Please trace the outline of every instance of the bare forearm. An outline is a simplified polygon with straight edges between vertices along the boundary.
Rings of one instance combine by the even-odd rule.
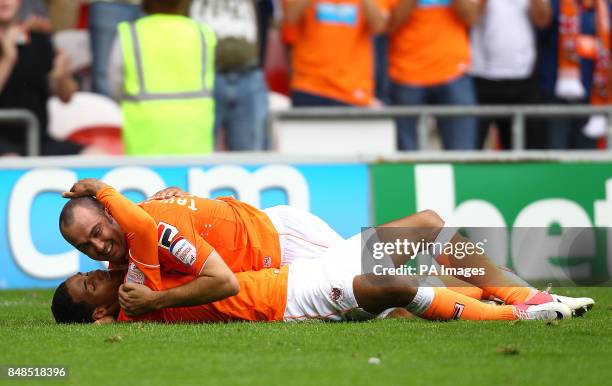
[[[286,2],[284,16],[285,22],[290,24],[294,24],[298,23],[306,10],[310,4],[310,0],[287,0]]]
[[[388,17],[378,6],[375,2],[375,0],[363,0],[364,14],[370,29],[373,34],[379,34],[383,33],[386,29],[387,21]]]
[[[400,26],[404,24],[408,18],[411,12],[414,8],[418,0],[401,0],[395,8],[391,12],[388,28],[388,33],[392,34],[393,33],[398,30]]]
[[[202,276],[194,280],[181,286],[157,293],[156,306],[157,309],[173,307],[178,307],[195,306],[209,303],[224,299],[237,294],[237,281],[234,276],[230,280],[225,279],[221,280],[217,278]]]
[[[65,76],[61,77],[56,77],[51,79],[51,88],[54,94],[57,95],[60,100],[65,103],[69,102],[73,95],[78,89],[78,86],[75,80],[70,76]]]
[[[530,0],[530,16],[532,21],[537,28],[544,29],[551,25],[552,17],[552,8],[549,0]]]
[[[469,27],[471,27],[476,24],[481,13],[483,4],[483,0],[453,0],[453,8],[458,17]]]

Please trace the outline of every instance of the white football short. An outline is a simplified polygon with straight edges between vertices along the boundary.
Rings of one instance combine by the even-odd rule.
[[[322,219],[307,211],[286,205],[280,205],[263,210],[270,219],[277,231],[279,235],[281,250],[281,265],[291,264],[298,259],[318,259],[324,256],[329,247],[345,240],[337,233]]]
[[[358,318],[354,315],[359,314],[359,318],[363,318],[363,311],[359,311],[353,290],[353,280],[356,276],[361,274],[361,235],[359,234],[327,249],[321,259],[295,259],[289,267],[287,298],[287,304],[284,316],[284,321],[298,321],[310,319],[320,319],[334,321],[342,320],[351,314],[351,318]]]

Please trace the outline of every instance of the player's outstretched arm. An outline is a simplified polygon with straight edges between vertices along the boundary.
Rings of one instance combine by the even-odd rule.
[[[136,316],[165,308],[195,306],[218,301],[237,294],[240,289],[238,280],[217,252],[213,251],[208,257],[205,267],[197,278],[181,286],[166,290],[155,292],[144,286],[131,284],[122,285],[119,291],[119,301],[121,306],[129,316]]]

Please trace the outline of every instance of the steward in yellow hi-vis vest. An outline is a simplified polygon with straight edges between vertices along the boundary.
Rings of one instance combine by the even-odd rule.
[[[117,26],[123,58],[123,95],[121,99],[123,118],[123,136],[126,155],[180,155],[212,153],[214,146],[214,116],[215,112],[213,96],[216,39],[213,30],[182,15],[154,14],[131,23],[125,22]]]

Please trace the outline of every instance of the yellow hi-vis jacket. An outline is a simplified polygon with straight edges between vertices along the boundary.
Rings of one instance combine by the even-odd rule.
[[[123,95],[121,105],[123,117],[123,136],[126,155],[150,155],[207,154],[214,150],[214,136],[213,132],[215,108],[213,96],[216,37],[211,29],[184,16],[156,14],[139,19],[135,22],[123,22],[117,27],[123,55],[124,67]]]

